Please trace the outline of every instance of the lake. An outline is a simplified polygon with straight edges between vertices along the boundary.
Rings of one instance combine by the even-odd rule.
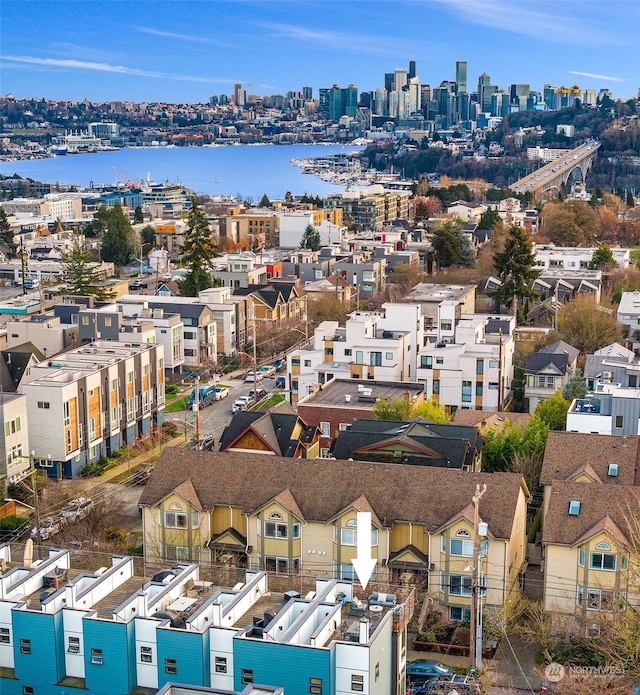
[[[269,198],[282,198],[288,190],[294,195],[306,193],[322,196],[344,190],[344,186],[331,184],[311,175],[304,174],[301,169],[290,164],[290,160],[324,156],[361,150],[359,146],[321,145],[267,145],[261,146],[237,145],[220,147],[185,147],[131,148],[114,151],[58,156],[48,159],[14,161],[0,163],[0,172],[8,177],[14,174],[50,183],[67,183],[84,186],[110,184],[119,180],[115,168],[128,179],[136,181],[149,177],[159,183],[167,180],[171,182],[179,181],[199,194],[239,196],[244,199],[259,200],[265,192]]]

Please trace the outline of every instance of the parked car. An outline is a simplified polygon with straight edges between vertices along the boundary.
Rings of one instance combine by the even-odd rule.
[[[250,404],[252,399],[247,395],[241,396],[233,403],[232,408],[232,412],[238,412],[247,409]]]
[[[282,359],[277,359],[272,362],[273,367],[275,368],[276,372],[280,372],[286,365],[286,361]]]
[[[222,399],[228,397],[229,393],[229,388],[215,387],[215,400],[217,401]]]
[[[198,398],[198,403],[199,407],[205,407],[216,401],[216,387],[214,386],[205,385],[199,387]],[[195,403],[196,389],[194,388],[191,392],[188,401],[189,408],[192,408]]]
[[[148,466],[143,466],[135,472],[132,483],[134,485],[146,485],[147,482],[151,474],[152,468]]]
[[[287,388],[286,387],[286,377],[282,376],[278,376],[276,379],[276,383],[275,384],[276,388],[283,389]]]
[[[70,522],[78,520],[86,516],[93,507],[93,502],[91,498],[84,497],[80,497],[71,500],[66,504],[61,513],[62,519],[65,522]]]
[[[455,672],[454,669],[439,661],[426,659],[419,659],[407,662],[406,671],[407,678],[413,682],[417,680],[422,681],[435,677],[446,676],[453,676]]]
[[[188,449],[194,451],[200,450],[201,451],[212,451],[215,446],[215,438],[211,435],[206,435],[201,437],[199,441],[195,439],[191,440],[187,446]]]
[[[266,390],[262,388],[258,388],[250,391],[249,395],[252,401],[259,401],[269,396]]]
[[[431,687],[430,694],[437,695],[448,695],[452,692],[456,692],[460,695],[479,695],[480,691],[480,686],[473,676],[453,674],[451,675],[440,676]]]
[[[260,380],[263,379],[263,375],[259,372],[249,371],[245,376],[245,382],[255,382]]]
[[[271,378],[275,377],[276,371],[275,367],[272,365],[264,365],[259,368],[259,373],[263,374],[263,378]]]
[[[40,539],[44,541],[57,534],[60,530],[60,519],[55,517],[45,517],[39,521],[41,521],[40,532]],[[38,530],[37,526],[31,529],[31,538],[36,539],[38,535]]]

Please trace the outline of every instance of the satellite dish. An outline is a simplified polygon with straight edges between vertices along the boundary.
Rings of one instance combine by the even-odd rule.
[[[33,550],[34,546],[32,538],[28,538],[25,544],[23,559],[23,564],[25,568],[30,568],[33,560]]]

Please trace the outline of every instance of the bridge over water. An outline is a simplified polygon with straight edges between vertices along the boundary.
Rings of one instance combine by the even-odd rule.
[[[588,141],[528,175],[512,184],[510,188],[516,193],[521,194],[530,191],[536,199],[558,195],[562,185],[567,185],[570,179],[572,183],[584,182],[586,175],[594,160],[600,147],[600,143],[596,141]]]

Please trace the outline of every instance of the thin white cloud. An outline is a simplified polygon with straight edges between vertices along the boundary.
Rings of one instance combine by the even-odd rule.
[[[625,82],[625,80],[621,78],[594,73],[585,72],[579,71],[568,71],[568,74],[574,75],[605,81],[610,81],[620,83]]]
[[[204,37],[158,30],[148,27],[138,26],[134,28],[140,32],[150,35],[165,38],[175,39],[188,42],[202,44],[221,46],[226,46],[230,45],[217,40]]]
[[[489,27],[534,38],[542,41],[572,45],[592,45],[595,40],[599,45],[620,43],[620,36],[605,32],[596,22],[590,22],[588,14],[579,16],[574,13],[562,13],[562,9],[579,6],[577,4],[547,3],[513,2],[513,0],[429,0],[451,10],[463,20]]]
[[[329,31],[297,25],[268,22],[260,22],[255,25],[266,30],[271,38],[286,38],[308,46],[320,47],[326,50],[334,49],[343,52],[349,52],[390,57],[398,56],[399,52],[413,55],[418,50],[424,54],[424,43],[404,39],[401,48],[389,37],[381,37],[369,35],[361,35],[338,31]]]
[[[69,59],[41,58],[29,56],[21,56],[7,55],[2,57],[3,61],[10,63],[35,65],[56,68],[102,72],[157,79],[167,79],[179,81],[207,83],[226,83],[233,84],[237,80],[203,77],[188,75],[177,75],[118,65]]]

